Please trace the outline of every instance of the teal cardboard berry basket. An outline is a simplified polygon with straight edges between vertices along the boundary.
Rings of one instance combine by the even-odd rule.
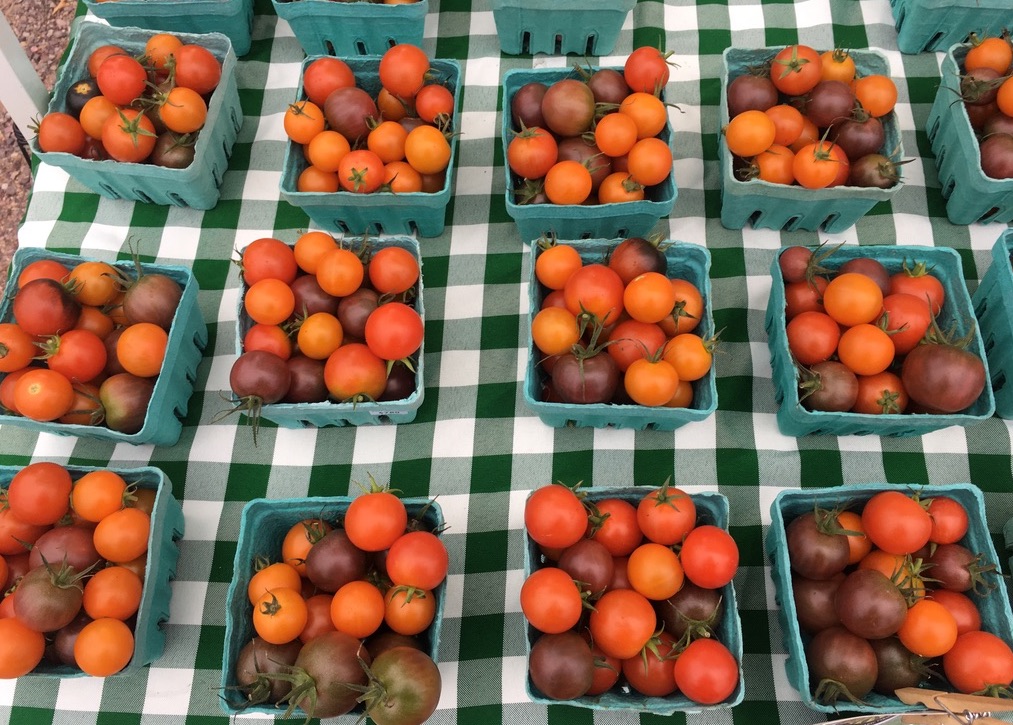
[[[548,380],[539,363],[539,354],[528,332],[527,362],[523,392],[525,404],[547,425],[554,427],[609,427],[634,429],[673,430],[687,423],[702,420],[711,415],[717,408],[716,376],[713,367],[703,378],[693,383],[693,400],[689,408],[651,407],[633,404],[573,404],[544,401],[543,390]],[[695,332],[706,339],[714,335],[713,310],[711,299],[710,268],[710,254],[705,247],[676,241],[665,249],[668,276],[692,282],[700,291],[704,300],[704,313]],[[561,242],[575,246],[585,263],[600,262],[621,240],[589,239]],[[532,248],[529,294],[528,329],[540,309],[544,293],[535,275],[535,261],[541,251],[536,243]]]
[[[980,37],[999,35],[1009,22],[1010,4],[1005,0],[889,0],[897,31],[897,42],[899,50],[903,53],[915,54],[923,52],[946,51],[952,44],[964,42],[972,31]]]
[[[995,400],[996,414],[1005,419],[1013,419],[1013,267],[1010,262],[1013,251],[1013,230],[1008,229],[1000,235],[992,250],[992,262],[972,297],[975,312],[979,323],[990,374],[990,380]]]
[[[443,233],[447,207],[450,201],[453,177],[456,161],[457,142],[456,135],[451,139],[451,154],[443,186],[439,191],[402,193],[378,192],[363,194],[346,191],[328,192],[301,192],[297,190],[299,176],[307,166],[302,145],[288,140],[283,163],[280,187],[282,197],[291,204],[300,208],[326,231],[336,234],[402,235],[416,233],[423,237],[435,237]],[[379,57],[342,58],[352,69],[358,86],[375,98],[381,87],[379,80]],[[460,111],[460,65],[456,60],[431,60],[432,73],[453,92],[455,113]],[[302,61],[304,69],[320,56],[313,56]],[[301,80],[297,98],[304,98]],[[459,127],[460,119],[454,118],[454,127]]]
[[[238,57],[245,55],[250,51],[253,16],[253,0],[121,0],[101,2],[94,0],[82,0],[88,11],[116,27],[140,27],[175,33],[204,33],[217,32],[228,36]]]
[[[276,15],[288,22],[307,55],[335,55],[339,56],[380,55],[395,44],[410,44],[421,46],[423,40],[425,19],[428,9],[428,0],[420,0],[414,3],[389,5],[362,1],[354,2],[334,2],[330,0],[272,0]]]
[[[502,52],[511,55],[543,53],[561,55],[571,54],[590,55],[605,55],[612,52],[625,19],[636,4],[636,0],[557,0],[549,4],[541,0],[492,0],[493,15]]]
[[[778,184],[756,179],[745,181],[736,178],[732,155],[728,149],[723,132],[719,134],[719,147],[721,194],[721,224],[730,229],[741,229],[748,225],[757,228],[812,231],[819,230],[837,234],[852,226],[878,203],[892,198],[903,187],[901,182],[888,189],[843,186],[821,189],[807,189],[797,185]],[[723,53],[722,92],[720,103],[720,122],[722,129],[729,121],[726,89],[731,81],[747,72],[749,67],[760,65],[774,57],[780,48],[768,47],[756,49],[727,48]],[[882,153],[897,163],[904,158],[899,125],[895,111],[882,118],[885,137]],[[889,75],[889,63],[881,52],[873,50],[849,50],[861,75],[878,74]]]
[[[912,711],[921,707],[903,704],[898,698],[871,692],[858,704],[843,701],[834,706],[816,700],[814,693],[816,684],[810,678],[805,649],[810,637],[801,631],[793,595],[790,564],[786,540],[786,527],[796,516],[812,512],[815,505],[821,508],[858,511],[870,498],[882,491],[895,490],[907,494],[918,493],[923,501],[934,496],[947,496],[959,502],[969,514],[969,529],[959,543],[976,553],[983,553],[985,562],[998,566],[1000,562],[987,526],[983,493],[975,486],[968,483],[933,485],[869,483],[829,488],[785,489],[777,495],[770,507],[771,523],[765,538],[766,555],[771,564],[771,574],[787,658],[785,668],[788,680],[799,693],[803,702],[814,710],[835,715],[840,709],[866,714]],[[998,636],[1008,644],[1013,644],[1013,616],[999,570],[985,574],[987,581],[994,586],[986,595],[972,591],[966,592],[976,605],[981,615],[982,629]]]
[[[235,670],[241,649],[255,634],[252,622],[253,608],[247,593],[255,562],[260,557],[272,562],[281,561],[281,545],[286,532],[295,524],[308,519],[320,519],[335,526],[344,516],[353,498],[336,496],[281,499],[255,499],[248,502],[242,511],[234,564],[234,576],[227,590],[225,618],[225,649],[223,653],[219,703],[223,710],[231,716],[247,713],[277,715],[283,711],[269,703],[250,705],[238,686]],[[404,498],[410,522],[414,518],[421,522],[421,529],[438,534],[446,524],[443,513],[437,501],[426,498]],[[438,661],[440,638],[447,584],[445,580],[432,592],[436,598],[436,614],[428,629],[420,636],[426,651],[434,661]],[[305,713],[296,707],[295,715],[302,718]],[[354,712],[362,715],[361,704]]]
[[[196,140],[194,160],[184,169],[163,168],[149,163],[128,163],[111,160],[92,160],[61,152],[42,152],[35,138],[31,142],[33,152],[45,163],[62,168],[78,181],[102,196],[151,203],[205,209],[213,208],[217,203],[229,156],[243,121],[235,75],[236,57],[228,38],[218,33],[200,34],[178,33],[182,42],[199,44],[208,49],[222,64],[221,80],[210,99],[206,121]],[[118,28],[95,22],[79,22],[75,28],[69,55],[59,73],[48,108],[50,112],[67,110],[65,99],[68,88],[87,75],[87,60],[92,51],[103,45],[114,44],[137,56],[143,54],[146,41],[157,31],[126,27]]]
[[[0,425],[10,425],[58,435],[85,437],[136,444],[174,445],[182,433],[182,419],[186,416],[188,405],[197,377],[197,369],[207,342],[207,330],[198,303],[199,286],[190,269],[182,266],[141,264],[142,272],[166,274],[182,286],[183,292],[169,331],[166,351],[162,369],[156,381],[141,430],[131,434],[116,431],[102,425],[85,425],[38,421],[8,413],[0,414]],[[37,248],[22,247],[15,251],[9,278],[9,290],[0,303],[0,321],[9,322],[13,320],[12,300],[18,275],[31,262],[42,259],[52,259],[70,268],[83,261],[94,261],[86,257],[49,251]],[[133,260],[117,260],[109,263],[132,277],[136,273]]]
[[[926,131],[934,153],[942,195],[946,202],[946,214],[951,223],[962,225],[983,222],[995,222],[1006,224],[1013,221],[1013,179],[993,179],[982,171],[980,147],[963,103],[959,102],[960,74],[969,45],[954,45],[946,52],[941,65],[941,81],[926,124]]]
[[[153,467],[120,469],[67,465],[72,480],[76,481],[89,472],[101,470],[112,470],[123,478],[127,484],[138,488],[155,490],[154,506],[150,515],[150,528],[145,575],[140,603],[136,616],[133,656],[125,668],[111,677],[128,676],[159,658],[164,650],[165,640],[165,624],[169,621],[172,592],[171,582],[174,578],[179,554],[178,541],[183,537],[185,525],[181,506],[172,493],[172,484],[160,469]],[[46,659],[25,678],[62,678],[83,677],[88,676],[75,666],[52,663]],[[0,466],[0,489],[6,489],[15,475],[22,469],[17,466]]]
[[[515,221],[523,241],[529,243],[543,236],[554,236],[559,239],[610,239],[622,237],[647,236],[659,220],[670,215],[677,198],[678,191],[673,170],[664,181],[645,190],[645,199],[641,201],[588,205],[560,205],[549,203],[518,204],[514,199],[514,191],[522,181],[504,164],[506,179],[505,203],[507,212]],[[512,96],[527,83],[538,82],[548,85],[560,80],[579,77],[573,69],[538,68],[509,70],[503,77],[503,107],[501,132],[504,154],[513,136],[513,127],[510,109]],[[671,149],[673,142],[673,130],[669,121],[659,136]]]
[[[965,411],[949,414],[902,413],[875,415],[861,413],[812,411],[801,405],[799,391],[799,373],[788,346],[786,329],[784,280],[780,270],[778,253],[771,264],[772,285],[765,317],[775,393],[778,427],[784,435],[865,435],[906,436],[919,435],[954,425],[969,426],[990,418],[996,409],[991,386],[986,384],[978,399]],[[870,257],[882,263],[891,274],[901,271],[905,263],[924,262],[943,284],[946,298],[937,320],[941,330],[953,330],[957,338],[974,333],[968,349],[983,360],[988,378],[988,368],[982,336],[976,325],[970,297],[964,282],[960,256],[952,249],[943,247],[843,245],[823,265],[834,270],[848,260],[860,257]]]
[[[742,668],[743,648],[741,624],[734,585],[728,582],[721,590],[722,617],[714,632],[715,638],[728,648],[739,664],[737,684],[731,695],[723,702],[712,705],[700,705],[678,692],[662,697],[653,697],[640,694],[625,686],[615,687],[603,694],[562,701],[550,698],[539,691],[528,675],[525,679],[527,695],[533,702],[546,705],[561,704],[601,711],[632,711],[667,717],[677,712],[695,713],[729,709],[739,704],[744,699],[745,685]],[[724,495],[714,492],[690,494],[697,511],[697,525],[714,525],[727,531],[729,526],[729,501]],[[589,502],[598,502],[611,498],[618,498],[635,506],[651,489],[645,487],[597,487],[582,490]],[[543,563],[538,544],[525,534],[525,578],[541,567]],[[529,654],[540,633],[525,622],[526,638],[526,650]]]
[[[424,340],[416,360],[415,388],[409,396],[403,400],[349,403],[329,401],[314,403],[278,403],[261,406],[260,417],[271,421],[284,428],[324,427],[329,426],[393,424],[413,422],[424,399],[424,353],[425,345]],[[400,247],[412,253],[419,265],[420,272],[414,304],[416,310],[424,321],[426,316],[423,301],[422,261],[418,240],[411,237],[381,237],[367,241],[373,251],[392,246]],[[236,355],[241,355],[244,336],[253,324],[243,306],[247,287],[243,283],[237,309],[236,340]],[[351,249],[359,252],[367,242],[361,239],[350,241]]]

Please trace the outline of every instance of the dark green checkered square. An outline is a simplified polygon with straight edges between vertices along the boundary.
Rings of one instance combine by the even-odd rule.
[[[504,615],[500,614],[466,616],[461,619],[460,646],[459,658],[461,662],[486,659],[502,651],[503,647]]]
[[[468,574],[483,572],[492,572],[505,570],[507,566],[508,532],[497,530],[498,531],[477,532],[466,534],[466,547],[465,570]]]

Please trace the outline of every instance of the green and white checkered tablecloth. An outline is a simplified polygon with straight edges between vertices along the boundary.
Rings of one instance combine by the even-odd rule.
[[[638,45],[662,45],[678,61],[669,85],[679,194],[673,215],[658,226],[673,238],[706,245],[712,254],[714,320],[724,339],[716,363],[719,406],[714,416],[671,432],[548,428],[523,404],[529,255],[504,207],[503,155],[498,134],[502,75],[512,68],[564,66],[564,57],[500,56],[489,0],[431,0],[424,45],[432,56],[459,59],[464,72],[458,162],[445,234],[422,242],[427,317],[424,403],[415,422],[398,426],[285,430],[266,425],[255,448],[249,428],[235,416],[214,424],[233,360],[238,279],[232,251],[263,235],[294,241],[309,222],[301,211],[278,199],[283,146],[282,114],[295,92],[303,52],[286,23],[277,19],[268,0],[257,0],[252,51],[237,64],[244,121],[216,209],[204,212],[110,200],[93,194],[58,169],[41,164],[18,243],[107,257],[125,256],[128,239],[161,262],[193,265],[210,336],[181,440],[173,447],[134,446],[32,433],[9,426],[0,431],[0,462],[17,465],[43,459],[80,464],[161,467],[172,481],[186,517],[164,656],[130,678],[0,681],[0,717],[14,723],[196,725],[229,722],[217,705],[227,588],[230,581],[241,509],[249,499],[347,494],[370,474],[413,495],[438,495],[449,525],[444,538],[452,557],[439,659],[445,689],[432,723],[660,723],[657,717],[533,705],[525,696],[525,649],[518,597],[523,567],[522,507],[527,491],[556,479],[599,486],[660,484],[667,476],[690,491],[718,490],[730,499],[732,532],[740,545],[743,565],[736,579],[745,647],[746,701],[730,712],[673,717],[670,722],[811,723],[825,719],[802,705],[784,675],[785,654],[762,542],[772,499],[783,488],[877,481],[935,483],[970,481],[985,489],[990,529],[996,534],[1013,514],[1010,425],[996,417],[970,429],[952,428],[917,438],[831,437],[788,438],[779,434],[763,320],[773,253],[784,244],[817,243],[829,235],[805,232],[729,231],[720,226],[717,149],[719,79],[723,49],[803,42],[815,47],[882,48],[899,83],[898,113],[908,156],[905,189],[833,240],[865,244],[937,244],[959,249],[972,290],[989,264],[989,250],[1003,228],[993,226],[956,227],[947,222],[924,125],[937,86],[940,55],[900,55],[888,0],[700,0],[640,0],[626,22],[613,56],[593,60],[615,66]]]

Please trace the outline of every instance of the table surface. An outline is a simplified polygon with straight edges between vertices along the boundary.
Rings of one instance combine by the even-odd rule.
[[[282,113],[294,96],[303,52],[286,23],[277,19],[268,0],[257,0],[252,50],[236,68],[245,118],[216,209],[204,212],[99,198],[55,168],[40,164],[19,242],[109,259],[125,255],[128,240],[161,262],[193,265],[210,339],[180,442],[172,447],[138,446],[33,433],[9,426],[0,431],[0,462],[18,465],[41,459],[90,465],[158,465],[169,477],[186,516],[164,655],[150,667],[127,678],[0,681],[0,716],[13,722],[225,724],[217,694],[225,629],[224,605],[243,505],[249,499],[349,494],[371,474],[413,495],[437,495],[446,516],[451,565],[439,658],[444,680],[442,701],[431,722],[592,723],[591,711],[529,704],[525,692],[524,632],[518,599],[523,567],[522,507],[527,491],[555,480],[603,486],[658,485],[667,477],[691,491],[720,491],[730,500],[731,528],[743,554],[736,584],[744,634],[746,701],[731,711],[676,717],[672,722],[809,723],[826,719],[804,706],[784,676],[785,654],[763,547],[771,500],[782,489],[868,482],[975,483],[985,491],[989,529],[997,536],[1013,512],[1010,424],[999,419],[913,438],[841,437],[790,438],[779,434],[763,320],[773,255],[781,245],[830,242],[947,245],[960,251],[971,290],[986,269],[1001,226],[953,226],[947,221],[924,125],[936,90],[941,54],[900,55],[888,0],[808,0],[804,2],[641,0],[627,19],[613,55],[593,61],[618,66],[634,47],[657,44],[675,53],[667,97],[680,106],[671,110],[679,194],[674,212],[657,227],[671,238],[706,245],[711,251],[714,316],[723,341],[716,362],[719,408],[711,417],[671,432],[548,428],[523,404],[529,252],[506,213],[499,128],[500,78],[511,68],[562,67],[574,58],[500,55],[489,0],[430,0],[424,45],[430,55],[461,60],[464,86],[455,192],[444,235],[422,240],[427,318],[424,402],[414,423],[397,426],[287,430],[264,426],[256,447],[244,419],[211,420],[223,408],[234,351],[238,280],[233,251],[263,235],[293,242],[309,222],[302,212],[279,199],[278,184],[284,148]],[[755,47],[795,42],[819,47],[882,48],[899,83],[898,115],[906,154],[916,159],[904,167],[905,187],[842,235],[724,229],[719,222],[717,139],[721,53],[727,46]],[[608,723],[654,720],[629,713],[608,713]]]

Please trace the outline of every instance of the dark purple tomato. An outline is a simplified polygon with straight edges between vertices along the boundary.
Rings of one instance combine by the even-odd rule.
[[[816,511],[803,513],[791,521],[786,528],[786,543],[792,571],[811,579],[824,580],[831,578],[847,566],[850,549],[846,535],[832,532],[840,528],[833,513],[823,508]]]
[[[366,639],[365,645],[370,654],[374,659],[378,657],[387,650],[396,647],[412,647],[416,649],[424,650],[424,645],[418,636],[411,636],[402,634],[389,630],[382,630]]]
[[[337,317],[341,323],[343,332],[346,337],[362,341],[365,337],[365,324],[368,317],[378,306],[379,294],[367,287],[360,287],[358,290],[340,300],[337,307]]]
[[[744,110],[756,110],[765,111],[779,102],[778,91],[769,78],[750,74],[745,74],[734,79],[729,83],[727,91],[727,101],[729,118],[733,118]]]
[[[183,290],[179,283],[167,275],[159,273],[142,274],[126,291],[123,300],[123,312],[129,324],[149,322],[169,331],[182,295]]]
[[[893,697],[896,690],[905,687],[917,687],[932,675],[924,658],[910,652],[897,637],[890,637],[869,641],[877,657],[878,676],[874,685],[874,691]]]
[[[861,120],[852,117],[833,125],[831,132],[831,138],[845,153],[848,159],[853,161],[870,154],[879,153],[885,142],[885,132],[882,124],[879,119],[870,116]]]
[[[320,286],[315,275],[306,274],[298,277],[289,285],[294,294],[295,300],[294,316],[299,317],[307,317],[318,312],[324,312],[334,315],[337,309],[339,299],[325,292]]]
[[[290,382],[286,393],[280,402],[287,403],[313,403],[326,401],[329,394],[324,381],[324,375],[325,361],[312,359],[303,355],[294,355],[286,361],[290,376]]]
[[[901,177],[899,166],[882,154],[875,153],[864,156],[853,161],[850,168],[848,185],[869,188],[880,188],[884,189],[891,188],[900,182]]]
[[[235,678],[239,688],[244,694],[251,705],[268,702],[274,704],[282,700],[291,690],[291,683],[282,678],[272,677],[278,673],[285,672],[295,663],[303,643],[297,639],[286,644],[271,644],[258,637],[253,637],[240,651],[236,661]]]
[[[330,129],[337,131],[343,135],[350,143],[354,144],[368,135],[371,122],[379,122],[380,116],[376,104],[367,92],[355,86],[349,86],[336,89],[329,94],[324,104],[324,112]]]
[[[55,564],[50,566],[42,565],[29,570],[21,579],[14,602],[14,611],[17,618],[27,628],[40,632],[56,631],[69,624],[81,611],[83,595],[83,584],[77,580],[78,573],[73,568]]]
[[[125,372],[109,376],[100,386],[99,397],[105,412],[105,424],[111,429],[128,434],[138,433],[143,427],[155,383],[154,379],[138,377]]]
[[[371,663],[370,655],[358,639],[338,631],[329,631],[314,638],[302,646],[293,668],[296,681],[292,683],[295,690],[306,692],[294,703],[310,717],[326,718],[346,714],[354,708],[361,693],[354,687],[367,685],[368,678],[360,662]]]
[[[694,584],[687,579],[680,590],[669,599],[653,602],[660,624],[664,625],[664,630],[677,639],[681,639],[688,630],[692,637],[712,636],[723,619],[722,594],[721,589],[705,589]]]
[[[356,548],[342,529],[333,529],[311,547],[305,561],[307,577],[317,588],[325,592],[333,593],[349,582],[364,578],[368,571],[371,559],[368,553]]]
[[[546,127],[561,137],[578,136],[591,128],[594,119],[595,105],[594,95],[586,83],[573,79],[565,79],[553,83],[546,92],[542,100],[541,109]]]
[[[529,658],[529,673],[534,687],[547,698],[558,700],[573,700],[585,694],[593,683],[595,664],[589,645],[580,635],[572,630],[558,634],[542,634],[532,647]]]
[[[966,105],[982,106],[990,104],[996,101],[999,85],[996,81],[1001,75],[992,68],[983,67],[967,71],[961,78],[960,87],[960,96]]]
[[[593,73],[588,81],[588,87],[592,90],[596,103],[611,104],[620,104],[631,92],[622,73],[610,68],[601,68]]]
[[[383,652],[374,658],[370,667],[376,687],[371,694],[367,692],[364,700],[365,714],[377,725],[421,725],[433,714],[440,700],[442,682],[439,669],[428,654],[414,647],[395,647]]]
[[[640,237],[631,237],[621,241],[609,255],[608,266],[619,275],[625,285],[641,274],[648,272],[657,272],[665,275],[667,268],[667,262],[665,254],[657,244]]]
[[[76,660],[73,652],[74,644],[80,631],[93,620],[83,610],[68,624],[61,628],[53,635],[52,652],[57,663],[77,668]]]
[[[857,400],[859,389],[858,378],[846,365],[834,360],[828,360],[812,365],[809,369],[812,374],[804,373],[800,389],[800,402],[809,410],[829,412],[845,412],[851,410]]]
[[[779,265],[784,283],[800,282],[806,279],[813,255],[812,250],[806,246],[796,245],[785,248],[778,256]]]
[[[619,371],[613,357],[605,352],[580,360],[571,352],[560,355],[554,366],[552,378],[554,390],[565,403],[605,403],[611,401],[619,384]]]
[[[901,370],[901,379],[911,400],[925,407],[948,413],[953,413],[966,409],[975,402],[983,390],[986,382],[985,368],[980,358],[968,351],[954,346],[941,344],[922,344],[917,346],[906,355]]]
[[[545,84],[538,82],[531,82],[522,86],[514,95],[511,100],[511,110],[514,127],[518,129],[522,128],[544,127],[544,119],[542,115],[541,104],[548,88]]]
[[[171,131],[166,131],[159,134],[151,154],[148,158],[148,162],[160,167],[178,169],[186,168],[192,163],[195,156],[195,140],[184,137]]]
[[[408,132],[420,126],[429,125],[426,121],[416,116],[405,116],[397,122]]]
[[[982,105],[964,104],[964,108],[969,120],[971,126],[974,131],[981,134],[985,124],[999,112],[997,103],[992,103]]]
[[[57,569],[65,562],[77,571],[91,570],[102,558],[94,547],[92,529],[79,526],[58,526],[42,534],[35,542],[29,554],[29,567],[33,569],[47,562],[53,567]]]
[[[867,639],[878,639],[897,633],[907,616],[907,603],[898,586],[881,572],[873,569],[858,569],[847,575],[844,581],[840,583],[835,596],[835,610],[842,624],[853,633]]]
[[[126,372],[119,360],[115,350],[119,339],[126,327],[119,327],[112,330],[103,340],[104,345],[107,353],[106,361],[106,365],[103,372],[107,375],[110,376]]]
[[[792,588],[797,618],[802,631],[813,634],[841,623],[834,608],[834,599],[837,589],[846,576],[842,571],[827,580],[814,580],[792,574]]]
[[[876,282],[885,297],[890,294],[890,272],[877,260],[870,257],[859,257],[849,260],[840,266],[838,272],[841,274],[849,272],[854,272],[862,274]]]
[[[1003,113],[996,113],[983,124],[982,136],[990,136],[996,134],[1005,134],[1013,136],[1013,116],[1008,116]]]
[[[960,544],[938,544],[925,560],[925,564],[931,567],[927,574],[938,588],[959,592],[975,591],[986,592],[996,585],[984,577],[984,573],[996,571],[995,565],[986,563],[981,554],[976,554]]]
[[[878,666],[875,653],[868,641],[839,626],[834,626],[818,632],[806,647],[806,657],[815,698],[826,704],[833,704],[839,701],[864,698],[872,689],[878,675]]]
[[[837,80],[822,80],[808,94],[806,106],[806,114],[818,128],[826,128],[837,122],[851,117],[855,104],[854,94],[848,84]]]
[[[1013,135],[1006,133],[999,133],[984,138],[980,143],[981,167],[987,176],[997,179],[1008,179],[1013,178]]]
[[[571,578],[578,582],[582,590],[598,597],[604,592],[612,578],[614,566],[613,560],[611,555],[604,545],[597,541],[584,538],[563,551],[558,561],[558,567],[569,574]]]
[[[388,374],[386,387],[378,400],[383,401],[394,401],[407,399],[416,391],[417,387],[416,373],[400,360],[394,362]]]
[[[230,385],[234,394],[240,399],[255,401],[262,405],[279,402],[287,392],[291,379],[291,375],[285,360],[272,353],[260,350],[253,350],[244,353],[237,358],[230,371]]]

